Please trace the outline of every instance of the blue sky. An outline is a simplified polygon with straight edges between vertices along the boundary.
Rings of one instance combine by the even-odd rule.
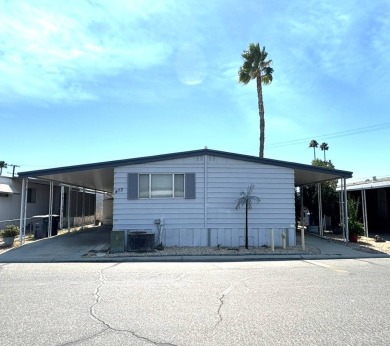
[[[254,81],[245,87],[237,83],[237,72],[242,63],[241,52],[253,41],[265,47],[273,61],[274,79],[272,84],[264,87],[266,130],[265,157],[310,164],[314,152],[308,146],[311,139],[328,143],[327,157],[340,169],[354,171],[354,180],[390,176],[390,165],[388,159],[390,127],[390,34],[390,2],[386,0],[337,1],[301,0],[252,1],[248,0],[202,1],[98,1],[16,1],[1,0],[0,5],[0,126],[2,137],[0,149],[0,160],[21,166],[18,170],[23,171],[199,149],[208,148],[257,156],[259,131],[256,87]],[[319,149],[316,156],[323,157]]]

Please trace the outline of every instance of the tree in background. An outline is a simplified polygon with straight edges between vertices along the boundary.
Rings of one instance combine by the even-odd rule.
[[[264,109],[262,89],[262,84],[267,85],[271,83],[273,79],[272,74],[274,70],[271,68],[272,60],[267,60],[268,53],[265,51],[265,47],[261,48],[260,47],[259,43],[251,43],[246,51],[245,49],[241,55],[244,60],[243,64],[240,68],[238,73],[239,75],[239,83],[246,85],[252,80],[255,79],[257,84],[258,105],[260,121],[260,138],[259,157],[263,159],[264,155],[265,129]]]
[[[313,148],[314,150],[314,160],[316,160],[316,154],[315,149],[318,148],[318,143],[317,141],[313,139],[313,141],[312,139],[309,145],[309,148]]]
[[[321,151],[325,152],[324,153],[324,162],[326,162],[326,154],[325,154],[328,149],[329,151],[329,147],[327,143],[323,142],[320,146]]]
[[[252,204],[254,203],[258,203],[260,202],[260,198],[256,196],[253,195],[254,186],[252,183],[249,187],[248,185],[247,191],[242,191],[240,194],[241,197],[236,200],[236,210],[238,210],[241,206],[245,206],[245,215],[246,219],[245,230],[245,248],[248,249],[248,241],[249,237],[248,224],[248,211],[252,208]]]
[[[7,168],[8,165],[7,164],[5,161],[0,161],[0,176],[2,173],[3,168]]]

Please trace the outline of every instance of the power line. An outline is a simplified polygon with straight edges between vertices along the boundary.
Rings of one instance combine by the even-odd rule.
[[[349,136],[362,133],[369,132],[386,129],[390,127],[390,122],[374,125],[368,126],[360,128],[341,131],[328,134],[314,136],[286,141],[274,143],[267,145],[267,149],[303,143],[314,138],[323,139],[328,139],[340,137]]]

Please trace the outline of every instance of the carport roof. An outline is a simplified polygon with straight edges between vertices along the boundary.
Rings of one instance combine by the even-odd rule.
[[[100,191],[113,192],[114,182],[114,168],[119,166],[134,165],[176,159],[207,155],[262,164],[289,168],[294,170],[295,180],[295,186],[300,186],[329,180],[352,177],[352,172],[290,162],[251,156],[227,152],[208,149],[197,150],[159,155],[104,162],[56,168],[40,170],[20,172],[19,177],[25,177],[52,180],[61,183]]]

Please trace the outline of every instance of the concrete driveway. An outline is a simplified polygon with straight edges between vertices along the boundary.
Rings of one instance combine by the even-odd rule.
[[[18,248],[15,248],[0,254],[0,263],[8,262],[15,263],[21,262],[25,263],[54,262],[62,262],[77,261],[81,260],[82,256],[94,249],[101,249],[109,244],[110,238],[111,226],[101,226],[71,233],[43,239],[28,243]]]

